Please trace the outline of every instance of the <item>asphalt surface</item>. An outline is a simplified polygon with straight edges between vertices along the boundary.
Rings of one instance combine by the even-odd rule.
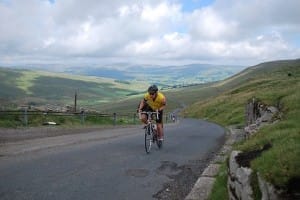
[[[144,148],[144,136],[141,126],[126,128],[118,128],[95,131],[81,134],[59,136],[5,143],[0,145],[0,199],[110,199],[184,199],[191,189],[199,176],[207,166],[214,153],[218,151],[224,142],[225,130],[218,125],[199,120],[185,119],[178,123],[165,126],[165,142],[161,150],[154,146],[150,154],[146,154]]]

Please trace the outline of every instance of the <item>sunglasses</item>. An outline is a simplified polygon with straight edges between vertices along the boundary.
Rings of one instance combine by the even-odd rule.
[[[151,96],[155,94],[156,93],[149,93]]]

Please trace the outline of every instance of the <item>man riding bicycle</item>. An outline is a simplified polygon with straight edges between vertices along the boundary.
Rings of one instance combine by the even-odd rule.
[[[139,105],[138,111],[139,113],[143,111],[147,112],[148,111],[158,111],[158,119],[156,119],[157,129],[158,135],[158,139],[160,143],[161,141],[162,143],[164,134],[163,131],[163,109],[165,108],[166,104],[166,99],[164,95],[160,92],[158,92],[158,89],[156,85],[151,85],[148,89],[148,91],[144,96]],[[146,124],[147,124],[147,115],[145,114],[141,114],[140,118],[143,123]]]

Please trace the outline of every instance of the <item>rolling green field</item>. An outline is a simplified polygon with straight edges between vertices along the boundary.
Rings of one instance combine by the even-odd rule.
[[[147,87],[148,83],[127,82],[117,81],[113,79],[87,76],[71,75],[59,73],[54,73],[42,71],[21,70],[15,69],[0,68],[0,102],[2,107],[13,107],[19,105],[43,105],[48,104],[69,105],[73,105],[75,92],[77,92],[78,98],[78,104],[83,107],[88,107],[91,105],[97,105],[106,102],[110,102],[114,99],[118,99],[121,97],[126,97],[127,95],[139,93]]]
[[[20,69],[0,68],[0,88],[0,102],[2,110],[16,108],[22,105],[44,106],[45,105],[57,105],[61,106],[74,104],[75,91],[77,94],[77,104],[80,108],[96,110],[100,112],[111,113],[117,112],[126,113],[134,112],[135,108],[150,84],[148,79],[142,78],[138,78],[134,80],[128,81],[117,80],[108,78],[74,75],[41,71],[37,71]],[[200,97],[209,96],[209,93],[215,94],[211,87],[206,87],[210,84],[202,84],[187,87],[177,86],[173,89],[166,89],[164,83],[159,84],[159,88],[165,88],[163,91],[169,96],[168,107],[168,111],[187,105],[196,101]],[[159,74],[156,79],[151,80],[151,83],[159,81],[158,77],[167,79],[168,74],[163,76]],[[181,99],[182,93],[185,93],[187,98]],[[203,88],[199,94],[199,88]],[[177,84],[177,81],[172,84]]]

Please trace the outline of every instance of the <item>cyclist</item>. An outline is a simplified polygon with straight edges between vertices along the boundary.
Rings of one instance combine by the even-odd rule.
[[[151,85],[148,89],[148,91],[144,96],[139,105],[138,110],[139,113],[143,111],[158,111],[158,117],[160,117],[156,120],[157,128],[159,142],[162,142],[163,140],[164,133],[163,132],[163,111],[166,105],[166,99],[163,93],[162,93],[158,91],[158,87],[155,85]],[[145,114],[141,114],[140,117],[141,121],[145,124],[147,123],[147,115]]]

